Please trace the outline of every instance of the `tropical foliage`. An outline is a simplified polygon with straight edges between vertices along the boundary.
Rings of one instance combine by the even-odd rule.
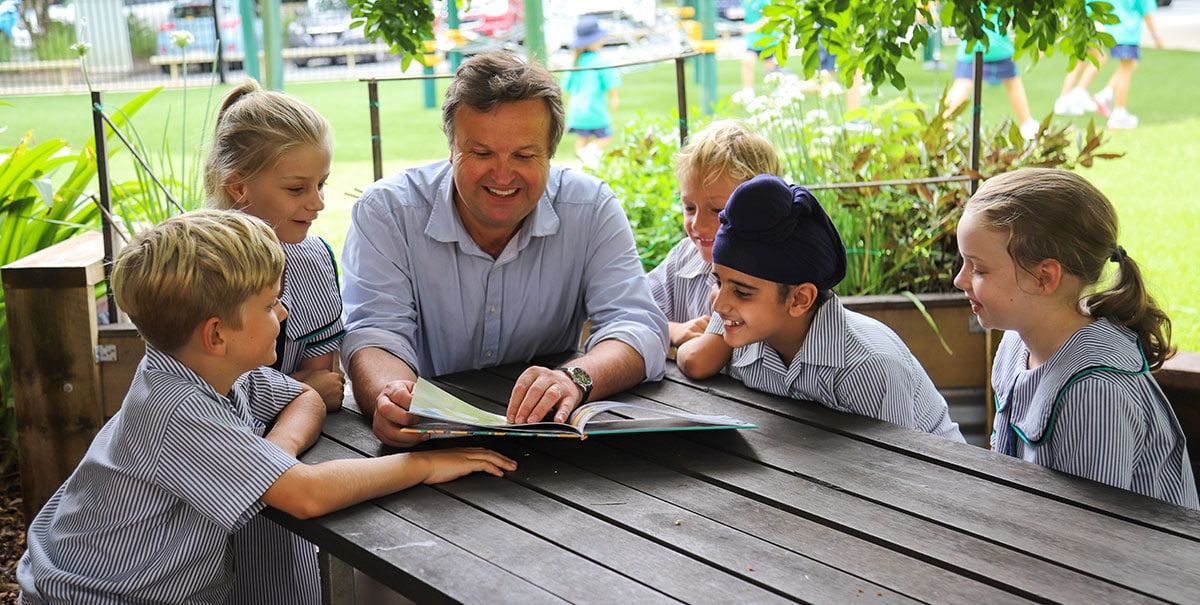
[[[5,265],[67,239],[85,230],[100,228],[101,214],[97,193],[94,189],[98,167],[96,141],[92,139],[80,149],[73,149],[66,140],[56,138],[37,143],[32,132],[26,132],[13,147],[0,148],[0,265]],[[0,292],[0,395],[4,401],[0,413],[0,428],[9,441],[14,441],[15,431],[11,388],[7,382],[11,374],[7,318],[2,292]],[[114,186],[114,207],[120,207],[128,225],[145,219],[146,203],[136,195],[137,183]],[[122,107],[112,119],[115,126],[125,128],[130,117],[157,93],[156,89],[137,96]],[[0,460],[0,471],[7,469],[12,460]],[[121,150],[118,145],[108,153],[110,158]]]

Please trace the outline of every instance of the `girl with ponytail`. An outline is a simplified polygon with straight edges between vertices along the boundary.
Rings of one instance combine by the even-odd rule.
[[[1170,320],[1146,290],[1137,262],[1119,245],[1117,216],[1109,200],[1086,180],[1072,172],[1030,167],[990,178],[967,203],[957,231],[963,265],[955,279],[984,327],[1005,331],[991,373],[997,411],[990,442],[994,450],[1066,472],[1192,508],[1200,508],[1184,435],[1165,395],[1151,374],[1174,352],[1170,344]]]

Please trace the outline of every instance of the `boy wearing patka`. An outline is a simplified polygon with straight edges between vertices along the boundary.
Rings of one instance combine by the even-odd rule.
[[[720,224],[713,247],[713,260],[719,291],[707,333],[678,347],[677,363],[685,375],[698,380],[722,371],[755,389],[796,399],[814,401],[832,409],[870,417],[964,442],[957,424],[950,419],[947,404],[912,353],[893,331],[873,318],[845,309],[832,289],[846,276],[846,252],[839,234],[819,202],[805,189],[769,175],[759,175],[736,188],[719,217]]]

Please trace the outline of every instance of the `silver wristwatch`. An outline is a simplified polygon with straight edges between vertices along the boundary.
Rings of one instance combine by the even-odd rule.
[[[586,402],[593,388],[593,383],[591,377],[584,369],[573,366],[562,366],[557,369],[567,374],[577,387],[581,388],[582,394],[581,403]]]

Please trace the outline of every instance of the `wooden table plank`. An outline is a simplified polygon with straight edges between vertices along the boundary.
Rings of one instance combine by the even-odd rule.
[[[1094,482],[979,448],[965,449],[945,439],[929,438],[904,427],[846,415],[818,405],[798,405],[795,401],[748,389],[739,382],[724,376],[718,376],[702,381],[692,381],[681,374],[675,366],[669,364],[667,381],[640,385],[634,392],[652,398],[673,401],[683,389],[705,391],[720,397],[731,398],[835,432],[971,474],[984,475],[995,481],[1066,502],[1104,512],[1131,522],[1152,526],[1164,531],[1200,540],[1200,511],[1186,509],[1124,490],[1118,493],[1096,491]]]
[[[312,520],[302,521],[269,507],[264,514],[398,592],[421,603],[461,602],[491,603],[497,593],[522,603],[559,603],[563,600],[523,578],[496,567],[491,563],[371,503],[365,503]],[[357,453],[323,438],[300,458],[307,463],[357,457]],[[418,486],[401,493],[411,497],[427,494],[440,495],[427,486]]]
[[[757,459],[780,470],[835,487],[937,524],[947,525],[984,540],[1017,549],[1032,556],[1061,562],[1065,567],[1098,578],[1106,578],[1134,590],[1172,600],[1186,600],[1200,583],[1200,548],[1195,541],[1164,533],[1154,535],[1159,552],[1142,557],[1111,546],[1115,543],[1146,539],[1145,532],[1137,525],[1065,503],[1014,492],[1012,487],[877,447],[822,430],[683,385],[676,385],[670,402],[700,413],[727,413],[764,426],[763,431],[745,431],[742,445],[726,446],[729,452],[747,459]],[[714,433],[688,437],[703,443],[734,442]],[[1002,503],[1021,501],[1021,510],[1006,509]],[[1121,491],[1091,483],[1093,490],[1116,493]],[[481,393],[499,392],[495,385],[482,385]],[[945,441],[909,430],[920,439]],[[1067,534],[1061,531],[1062,523],[1076,530]],[[976,449],[962,444],[948,443],[960,449]],[[774,438],[770,435],[787,435],[787,439]],[[798,406],[804,403],[783,400]]]

